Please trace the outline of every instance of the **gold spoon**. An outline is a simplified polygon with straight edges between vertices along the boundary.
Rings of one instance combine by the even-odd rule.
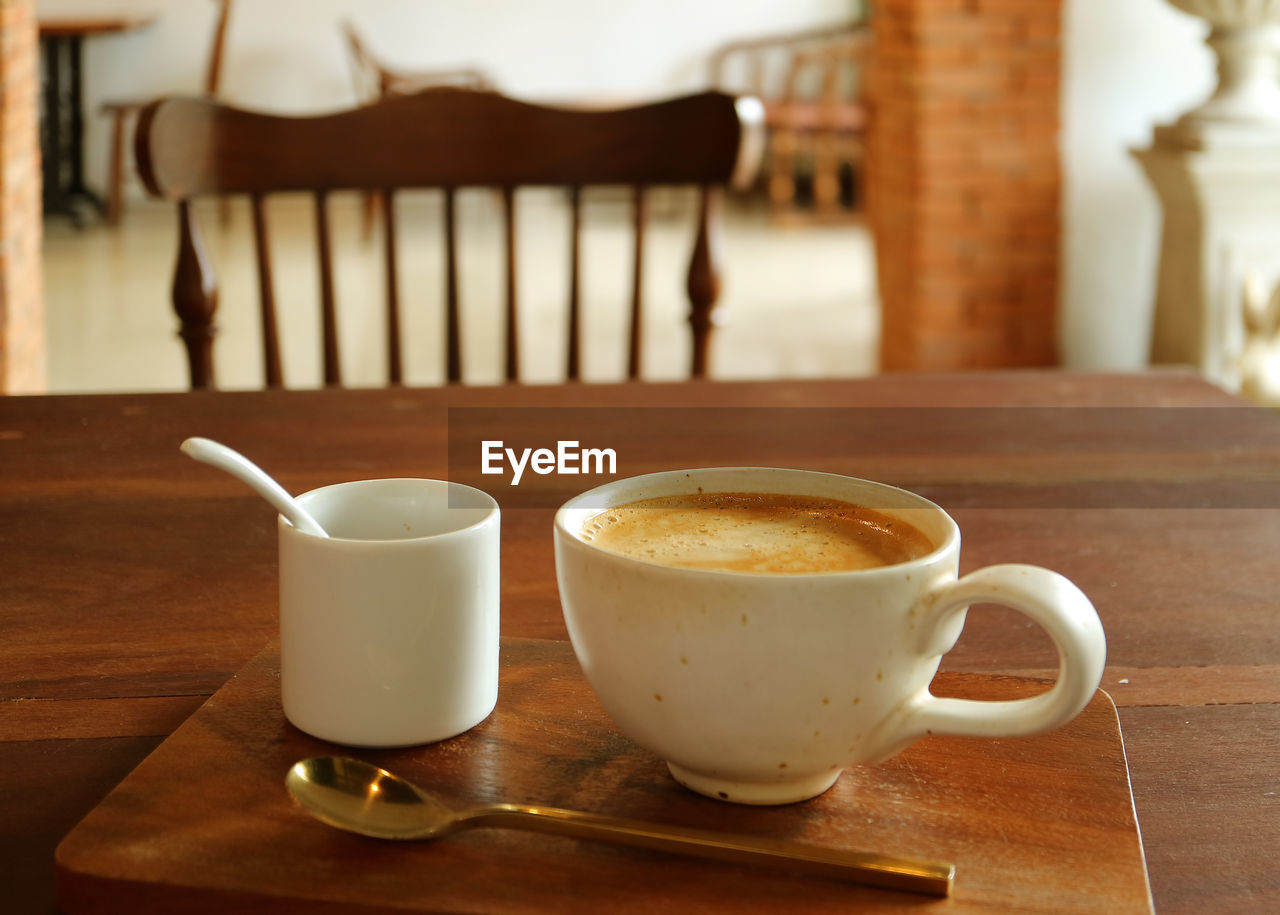
[[[452,810],[411,782],[382,769],[354,758],[318,757],[297,762],[286,776],[286,787],[297,802],[313,817],[334,827],[381,839],[432,839],[457,829],[487,826],[528,829],[747,864],[776,866],[811,875],[843,879],[883,887],[947,897],[956,871],[953,864],[903,859],[873,853],[815,847],[764,838],[748,839],[702,830],[607,817],[554,808],[507,804]]]

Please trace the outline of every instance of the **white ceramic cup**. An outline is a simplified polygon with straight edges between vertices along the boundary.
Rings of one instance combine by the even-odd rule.
[[[316,737],[350,746],[377,747],[409,746],[441,740],[466,731],[488,716],[497,700],[499,639],[499,506],[483,491],[456,483],[421,479],[377,479],[332,485],[303,494],[299,500],[331,537],[304,534],[281,516],[278,523],[282,699],[285,716],[296,727]]]
[[[1029,565],[997,565],[957,578],[961,535],[955,521],[932,502],[904,490],[839,475],[765,468],[720,468],[660,473],[611,482],[568,501],[556,515],[554,529],[557,574],[566,626],[584,673],[605,709],[624,734],[664,759],[676,780],[703,795],[741,803],[774,804],[804,800],[826,791],[848,765],[883,761],[925,735],[1018,736],[1050,730],[1074,718],[1095,694],[1105,663],[1105,637],[1094,607],[1078,588],[1059,574]],[[583,523],[604,509],[647,498],[700,491],[778,493],[835,498],[906,519],[929,538],[935,549],[919,559],[869,570],[802,574],[766,574],[678,568],[610,553],[582,539]],[[957,641],[970,603],[994,602],[1018,609],[1045,629],[1058,647],[1060,666],[1056,684],[1044,694],[1016,701],[975,701],[933,697],[928,688],[942,657]]]

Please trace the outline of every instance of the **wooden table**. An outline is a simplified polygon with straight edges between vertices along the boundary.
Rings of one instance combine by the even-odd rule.
[[[1095,600],[1109,637],[1109,664],[1104,684],[1119,708],[1154,897],[1158,912],[1280,911],[1280,484],[1280,417],[1245,406],[1187,373],[1077,377],[1054,373],[886,377],[857,381],[34,397],[0,399],[0,634],[0,911],[39,912],[54,907],[53,849],[64,834],[275,633],[274,514],[240,484],[182,456],[176,446],[189,434],[209,435],[250,453],[294,492],[345,479],[392,475],[477,477],[476,435],[536,448],[569,433],[586,445],[615,447],[622,476],[680,466],[745,463],[811,468],[882,479],[926,492],[954,513],[965,535],[964,568],[1004,561],[1039,563],[1068,574]],[[558,492],[485,478],[504,506],[503,631],[506,636],[563,639],[551,554],[550,503]],[[1046,639],[1004,610],[976,607],[947,670],[1043,673],[1055,663]],[[593,480],[559,481],[576,491]]]
[[[84,106],[82,47],[85,38],[134,30],[152,22],[156,16],[107,10],[84,15],[40,17],[38,25],[42,56],[42,101],[41,142],[45,213],[69,215],[79,224],[81,213],[74,207],[77,200],[85,200],[101,212],[106,212],[103,202],[84,182]]]

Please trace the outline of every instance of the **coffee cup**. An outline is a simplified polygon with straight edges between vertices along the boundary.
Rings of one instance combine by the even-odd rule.
[[[1063,725],[1079,713],[1096,692],[1105,663],[1105,638],[1096,611],[1083,593],[1062,575],[1030,565],[995,565],[959,577],[960,531],[955,521],[935,503],[902,489],[834,474],[767,468],[713,468],[659,473],[610,482],[567,501],[554,518],[556,574],[567,629],[584,674],[607,713],[626,736],[663,759],[677,782],[710,797],[747,804],[779,804],[809,799],[828,789],[849,765],[878,763],[929,735],[1008,737],[1039,733]],[[928,690],[941,658],[958,640],[970,603],[995,602],[1019,610],[1047,631],[1059,651],[1059,674],[1048,692],[1014,702],[935,698]]]
[[[499,506],[483,491],[456,483],[421,479],[377,479],[336,484],[297,497],[329,536],[306,533],[281,516],[278,522],[282,705],[285,717],[301,731],[334,743],[364,747],[410,746],[437,741],[465,732],[488,716],[497,701],[499,638]]]

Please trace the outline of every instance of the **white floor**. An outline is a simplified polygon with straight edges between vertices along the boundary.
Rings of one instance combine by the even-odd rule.
[[[759,207],[731,203],[724,212],[722,313],[725,321],[713,341],[712,374],[719,379],[865,375],[875,370],[879,322],[871,242],[861,225],[776,227]],[[186,364],[169,300],[177,230],[172,206],[151,201],[132,204],[118,229],[95,223],[79,230],[60,218],[45,223],[45,280],[50,392],[179,391],[187,386]],[[553,381],[562,376],[568,253],[568,217],[559,193],[536,190],[518,196],[522,373],[525,382]],[[627,198],[607,190],[585,198],[583,300],[588,310],[583,369],[589,381],[618,380],[625,369],[622,338],[631,272]],[[688,347],[684,277],[692,241],[692,194],[666,190],[653,201],[646,275],[645,378],[679,378],[687,375]],[[251,388],[261,385],[256,284],[248,210],[238,204],[224,226],[213,207],[199,212],[208,250],[220,277],[216,359],[219,388]],[[460,286],[464,309],[464,375],[470,383],[496,383],[501,372],[500,316],[503,299],[500,222],[494,194],[482,191],[460,193]],[[286,197],[269,205],[286,383],[293,388],[319,384],[317,270],[310,200]],[[441,380],[443,274],[439,196],[425,193],[402,201],[399,256],[409,384],[435,384]],[[334,200],[334,241],[345,383],[354,386],[383,384],[382,323],[383,282],[380,238],[361,238],[356,197]]]

